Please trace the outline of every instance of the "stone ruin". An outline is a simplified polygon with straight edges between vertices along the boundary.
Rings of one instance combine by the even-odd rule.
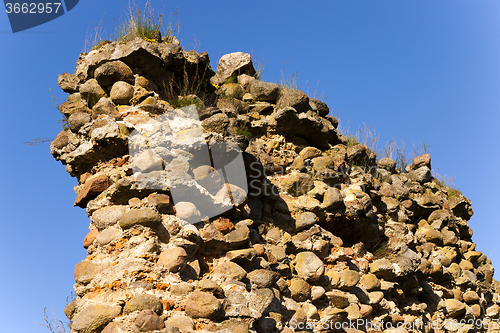
[[[68,125],[51,144],[51,152],[77,180],[75,206],[85,208],[90,220],[90,231],[82,242],[88,256],[75,266],[75,300],[64,309],[74,333],[191,332],[499,332],[500,289],[490,259],[476,249],[468,222],[473,214],[470,201],[459,192],[448,189],[431,175],[431,157],[427,154],[416,157],[406,170],[397,170],[394,159],[379,158],[363,144],[347,145],[347,138],[336,131],[338,120],[329,115],[328,105],[301,92],[257,79],[250,55],[239,52],[221,57],[216,73],[210,68],[208,54],[182,50],[178,43],[150,42],[138,38],[123,42],[112,42],[79,57],[74,74],[60,74],[58,84],[70,96],[61,106]],[[225,167],[235,161],[234,175]]]

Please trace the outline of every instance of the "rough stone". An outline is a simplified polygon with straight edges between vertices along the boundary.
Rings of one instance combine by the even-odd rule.
[[[167,333],[176,332],[172,330],[176,328],[181,332],[183,333],[186,332],[190,332],[194,329],[194,324],[193,320],[189,317],[181,315],[172,315],[174,316],[168,318],[165,322],[165,326],[168,330],[169,328],[173,329],[169,332],[167,330]]]
[[[201,215],[199,211],[193,203],[189,202],[180,202],[175,205],[175,207],[176,213],[178,218],[186,221],[191,223],[195,223],[199,221],[200,221]]]
[[[310,212],[306,212],[295,216],[295,230],[298,231],[309,228],[310,227],[317,223],[319,219],[318,218],[314,213]]]
[[[83,261],[75,265],[75,270],[74,274],[75,280],[78,283],[88,284],[95,276],[99,271],[99,265],[93,263],[92,261]]]
[[[124,215],[126,211],[126,206],[119,205],[110,206],[101,208],[92,213],[91,219],[93,224],[100,230],[106,229],[108,227],[115,225]]]
[[[293,278],[290,283],[290,284],[289,288],[292,299],[293,299],[298,302],[303,302],[307,300],[311,297],[311,288],[309,284],[302,279],[300,278]]]
[[[429,167],[427,168],[431,169],[431,158],[430,154],[421,154],[423,155],[416,156],[413,160],[411,168],[415,170],[420,168],[424,166]]]
[[[188,256],[184,248],[180,247],[175,248],[163,251],[161,253],[157,262],[161,264],[170,272],[177,273],[182,271],[185,268],[188,261]]]
[[[128,229],[136,225],[148,226],[149,227],[154,227],[161,223],[162,220],[160,215],[155,211],[150,208],[146,207],[141,207],[137,209],[132,209],[127,212],[122,216],[118,222],[120,227],[123,229]]]
[[[446,302],[446,310],[449,315],[453,318],[459,317],[459,316],[463,315],[466,311],[466,305],[463,303],[455,299],[447,299]]]
[[[100,232],[96,229],[93,229],[87,234],[83,242],[83,246],[84,248],[88,248],[94,241],[97,237],[99,233]]]
[[[117,81],[119,82],[114,83],[111,89],[110,93],[110,97],[112,101],[116,104],[129,104],[130,101],[134,95],[134,90],[133,86],[126,82],[122,81]]]
[[[246,277],[249,279],[252,285],[258,288],[268,288],[273,286],[280,276],[279,273],[269,270],[262,269],[258,269],[252,271],[248,273]]]
[[[246,272],[242,267],[237,264],[233,262],[225,262],[218,265],[214,268],[214,275],[218,275],[226,277],[230,279],[237,280],[241,280],[246,277]]]
[[[295,269],[300,277],[307,281],[316,281],[323,275],[324,271],[324,265],[320,258],[312,252],[305,251],[307,252],[301,252],[296,256],[295,263]]]
[[[378,161],[377,162],[377,166],[390,172],[390,173],[394,173],[396,169],[396,163],[392,158],[384,157],[386,158],[382,158]]]
[[[324,194],[323,205],[326,209],[331,208],[337,207],[342,204],[343,204],[343,200],[342,195],[339,189],[335,187],[333,188],[331,187],[327,189],[327,190]]]
[[[280,185],[284,191],[294,196],[299,196],[307,193],[314,187],[314,183],[312,178],[309,174],[301,173],[293,173],[288,175],[281,181]]]
[[[267,288],[262,288],[254,290],[250,293],[249,300],[249,308],[252,312],[252,316],[256,318],[260,318],[260,317],[265,315],[269,312],[269,308],[271,304],[275,298],[275,296],[272,290]]]
[[[252,76],[256,73],[252,63],[250,54],[241,52],[233,52],[235,53],[226,54],[221,57],[218,64],[216,76],[211,81],[215,84],[221,84],[234,75],[235,79],[238,75],[245,74]]]
[[[92,108],[101,98],[107,96],[104,90],[95,79],[91,79],[80,86],[79,91],[82,98],[86,103],[89,108]]]
[[[326,295],[329,300],[331,305],[337,308],[343,309],[347,307],[350,304],[348,294],[344,292],[338,290],[334,290],[332,291],[326,292]]]
[[[379,290],[381,286],[380,280],[376,277],[376,275],[370,273],[362,276],[360,280],[360,284],[368,291],[370,291]]]
[[[221,323],[221,330],[227,330],[228,332],[235,333],[249,333],[249,326],[246,322],[235,319],[229,319]]]
[[[248,90],[250,94],[254,97],[255,101],[262,101],[266,102],[275,103],[278,98],[280,88],[278,84],[266,82],[258,80],[252,80],[248,85]]]
[[[77,133],[80,129],[83,126],[91,121],[91,116],[89,113],[85,112],[78,112],[71,114],[68,119],[68,126],[72,132]]]
[[[94,75],[96,79],[101,85],[105,86],[109,86],[113,85],[116,81],[124,81],[134,85],[135,81],[132,70],[126,64],[121,61],[112,61],[104,64],[100,66],[95,70]]]
[[[294,108],[298,112],[306,112],[309,108],[309,97],[303,92],[299,90],[289,89],[284,89],[281,94],[277,102],[276,108],[279,109],[290,107]]]
[[[359,281],[360,277],[359,273],[353,270],[344,270],[339,273],[340,281],[340,283],[339,288],[343,290],[348,290],[355,286]]]
[[[154,312],[159,315],[163,312],[163,306],[159,298],[153,295],[147,294],[140,294],[136,295],[124,305],[124,313],[127,314],[137,311],[140,311],[148,309]]]
[[[111,99],[105,97],[101,97],[98,101],[92,108],[92,118],[95,119],[102,115],[107,115],[117,120],[121,119],[121,115],[116,106],[111,100]]]
[[[240,84],[236,83],[226,83],[221,86],[219,91],[225,99],[226,98],[231,98],[242,99],[244,92],[243,88]]]
[[[141,311],[137,316],[134,323],[139,329],[141,331],[147,331],[160,330],[164,328],[165,326],[163,319],[151,310],[147,309]]]
[[[193,318],[209,318],[214,319],[218,314],[221,308],[221,304],[218,299],[211,294],[206,292],[195,291],[189,295],[186,301],[186,306],[185,310],[186,314]]]
[[[120,230],[113,228],[109,228],[100,232],[96,238],[97,243],[101,246],[104,246],[120,238],[121,232]]]
[[[82,310],[75,315],[72,324],[71,329],[79,333],[92,333],[101,328],[102,328],[116,317],[120,315],[122,310],[121,306],[114,305],[90,304]]]
[[[151,193],[146,199],[151,204],[155,205],[156,209],[162,214],[174,214],[175,212],[173,204],[170,197],[166,194]]]
[[[85,208],[88,202],[92,199],[96,197],[102,192],[108,188],[110,184],[109,181],[108,176],[104,175],[100,175],[87,180],[82,186],[79,191],[76,200],[75,198],[74,206],[79,206],[77,207]]]

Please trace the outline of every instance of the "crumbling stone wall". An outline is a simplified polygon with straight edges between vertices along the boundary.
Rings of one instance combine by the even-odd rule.
[[[72,322],[71,332],[85,333],[152,332],[359,332],[454,332],[499,331],[499,284],[494,279],[492,262],[475,248],[468,222],[472,215],[471,202],[461,194],[449,191],[431,176],[431,159],[428,154],[416,157],[407,170],[397,171],[393,159],[380,159],[364,145],[347,146],[347,139],[336,132],[338,121],[329,115],[329,106],[298,91],[253,78],[255,71],[248,54],[236,53],[222,56],[216,74],[211,70],[207,53],[186,52],[174,43],[151,43],[138,38],[125,43],[113,42],[89,53],[80,55],[75,73],[59,75],[59,86],[71,95],[60,107],[68,119],[68,125],[51,144],[51,154],[65,165],[68,172],[77,179],[75,206],[85,208],[90,219],[90,231],[82,243],[89,255],[75,266],[75,299],[64,311]],[[194,144],[155,147],[150,158],[135,159],[129,148],[130,134],[165,115],[195,110],[206,141],[213,154],[220,143],[233,143],[227,151],[241,153],[246,184],[226,184],[228,178],[210,162],[198,160]],[[139,186],[138,181],[167,172],[181,180],[176,183],[167,182],[165,186]],[[213,217],[202,208],[194,192],[215,205],[226,204],[225,212]],[[173,196],[173,188],[186,187],[185,197]],[[193,102],[197,109],[173,110]]]

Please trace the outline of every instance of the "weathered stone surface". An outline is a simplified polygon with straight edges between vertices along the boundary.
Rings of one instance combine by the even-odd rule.
[[[263,101],[272,103],[276,102],[279,95],[280,88],[278,84],[266,82],[258,80],[252,80],[248,85],[248,90],[255,100],[256,101]]]
[[[91,216],[92,223],[100,230],[106,229],[108,227],[115,225],[124,215],[126,211],[127,207],[122,205],[115,205],[101,208],[95,211]]]
[[[362,276],[360,280],[360,284],[369,291],[372,291],[380,289],[381,284],[379,279],[373,274],[369,273]]]
[[[171,330],[166,332],[168,333],[172,332],[173,333],[175,332],[175,329],[177,329],[181,332],[188,332],[192,331],[194,327],[194,323],[192,319],[190,317],[181,315],[175,315],[173,316],[168,318],[165,322],[165,326],[167,329],[171,328]]]
[[[121,232],[120,230],[113,228],[107,228],[99,233],[96,238],[97,243],[101,246],[107,245],[108,244],[120,238]]]
[[[79,333],[92,333],[99,329],[104,327],[108,323],[116,317],[120,315],[122,309],[120,306],[114,305],[90,304],[82,310],[76,314],[73,320],[71,328],[75,331]]]
[[[279,273],[269,270],[262,269],[258,269],[250,272],[246,276],[250,281],[252,285],[258,288],[268,288],[273,286],[280,276]]]
[[[341,193],[339,189],[335,187],[331,187],[327,189],[328,190],[324,193],[323,206],[326,208],[333,208],[337,207],[342,204],[343,204],[343,198]]]
[[[239,262],[244,264],[252,262],[252,260],[256,257],[258,253],[257,252],[254,248],[252,248],[248,249],[236,250],[227,252],[226,256],[228,259],[237,263]]]
[[[78,283],[88,284],[95,276],[99,271],[99,266],[90,261],[83,261],[75,265],[75,270],[74,274],[75,280]]]
[[[317,255],[312,252],[306,252],[301,252],[296,256],[295,263],[295,269],[300,277],[307,281],[315,281],[319,279],[323,275],[324,271],[324,265]]]
[[[105,326],[101,333],[125,333],[117,322],[110,322],[109,324]]]
[[[359,273],[353,270],[344,270],[339,273],[339,279],[340,277],[339,284],[339,288],[342,290],[348,290],[355,286],[359,281],[360,277]]]
[[[334,290],[332,291],[326,292],[326,295],[329,300],[331,305],[337,308],[342,308],[340,309],[346,308],[349,304],[349,298],[347,293],[338,290]]]
[[[64,313],[69,320],[72,320],[74,314],[76,310],[76,307],[77,303],[76,299],[75,299],[67,305],[64,309]]]
[[[370,266],[370,272],[377,276],[379,278],[383,278],[391,281],[395,279],[399,279],[413,272],[413,267],[410,259],[400,256],[390,260],[385,258],[374,261]]]
[[[447,299],[446,302],[446,310],[449,315],[453,318],[459,317],[459,316],[463,315],[466,311],[466,305],[463,303],[455,299]]]
[[[221,57],[218,64],[216,76],[210,80],[215,84],[221,84],[234,75],[235,79],[238,75],[245,74],[252,76],[256,73],[252,63],[250,54],[241,52],[235,52],[233,53],[227,54]]]
[[[432,175],[430,169],[426,166],[424,166],[417,169],[413,170],[409,172],[408,177],[410,179],[418,182],[422,184],[427,182],[430,181]]]
[[[207,165],[203,165],[193,170],[193,174],[196,181],[208,191],[212,194],[216,194],[221,188],[223,183],[221,176],[218,171],[211,166]]]
[[[77,133],[81,127],[90,122],[91,120],[91,116],[89,113],[85,112],[78,112],[71,114],[68,119],[68,126],[72,132]]]
[[[96,229],[93,229],[87,234],[83,242],[83,246],[84,248],[88,248],[94,241],[97,237],[99,233],[100,232]]]
[[[247,273],[246,272],[242,267],[237,264],[233,262],[225,262],[218,265],[214,268],[214,274],[226,277],[230,279],[237,280],[241,280],[245,277]]]
[[[176,273],[182,271],[186,266],[188,260],[188,256],[184,248],[180,247],[177,247],[172,249],[163,251],[161,253],[157,262],[161,264],[170,272]]]
[[[228,248],[236,248],[240,247],[248,242],[250,235],[250,230],[247,226],[238,224],[234,227],[236,228],[224,236],[224,238]]]
[[[199,211],[193,203],[189,202],[180,202],[175,205],[175,207],[176,213],[178,218],[186,221],[191,223],[195,223],[199,221],[200,221],[201,215]]]
[[[202,121],[201,126],[203,127],[204,131],[209,133],[212,132],[222,134],[222,135],[226,134],[227,127],[229,124],[229,119],[227,115],[226,114],[218,113]]]
[[[323,102],[318,100],[318,99],[311,98],[310,100],[309,98],[309,106],[313,111],[317,112],[319,116],[324,117],[328,115],[330,111],[330,110],[326,103]]]
[[[173,214],[175,213],[173,204],[171,198],[166,194],[151,193],[146,199],[149,203],[154,204],[159,212],[163,214]]]
[[[479,303],[480,299],[478,294],[474,291],[470,290],[463,294],[463,301],[468,304]]]
[[[416,156],[413,160],[411,168],[415,170],[420,168],[424,166],[429,167],[427,168],[431,169],[431,158],[430,154],[421,154],[423,155]]]
[[[290,291],[291,298],[298,302],[303,302],[307,300],[311,297],[311,288],[309,284],[307,282],[300,278],[293,278],[290,283],[289,289]]]
[[[121,118],[121,114],[119,113],[117,108],[115,104],[111,101],[111,99],[105,97],[101,97],[98,101],[92,108],[92,118],[95,119],[102,115],[107,115],[117,120]]]
[[[317,223],[318,223],[319,219],[314,213],[310,212],[307,212],[300,214],[297,216],[295,216],[295,230],[298,231],[308,228],[312,226]]]
[[[138,327],[140,331],[147,331],[160,330],[164,328],[165,326],[163,319],[150,309],[145,309],[140,312],[136,318],[134,324]]]
[[[110,93],[110,97],[112,101],[116,104],[129,104],[130,101],[134,95],[134,90],[133,86],[126,82],[122,81],[117,81],[119,82],[114,83],[111,89]]]
[[[58,84],[60,88],[64,91],[68,93],[73,93],[77,91],[78,91],[78,81],[76,77],[71,74],[67,73],[63,73],[58,76]]]
[[[186,314],[193,318],[211,318],[213,319],[218,316],[219,312],[221,308],[221,304],[218,299],[211,294],[206,292],[195,291],[189,295],[186,302]]]
[[[162,304],[159,298],[153,295],[147,294],[138,294],[133,298],[126,303],[123,310],[125,314],[131,313],[136,311],[140,311],[148,309],[151,310],[157,314],[161,314],[163,310]]]
[[[271,304],[275,298],[275,296],[272,290],[268,288],[262,288],[254,290],[250,293],[249,300],[249,308],[252,313],[252,317],[259,318],[264,315],[265,315],[269,312],[269,308]]]
[[[163,171],[163,159],[151,150],[146,150],[134,156],[132,166],[133,164],[134,169],[143,173],[148,173],[154,171]]]
[[[309,108],[309,97],[303,92],[299,90],[289,89],[283,89],[281,94],[277,102],[276,108],[279,109],[290,107],[294,108],[298,112],[306,112]]]
[[[392,158],[384,157],[386,158],[382,158],[376,162],[378,167],[386,170],[391,173],[394,173],[396,169],[396,163]]]
[[[91,79],[80,86],[79,91],[82,98],[86,103],[87,107],[91,108],[102,98],[106,96],[106,94],[104,90],[95,79]]]
[[[140,225],[145,226],[154,227],[161,223],[162,220],[160,215],[152,209],[147,207],[143,207],[136,209],[132,209],[128,211],[122,216],[118,222],[120,227],[123,229],[127,229],[132,227],[136,225]]]
[[[134,84],[135,79],[134,79],[132,70],[126,64],[121,61],[112,61],[104,64],[98,67],[95,71],[94,75],[96,79],[101,85],[105,86],[109,86],[113,85],[116,81],[123,81],[131,83],[129,84]]]
[[[221,328],[222,330],[226,330],[232,333],[248,333],[249,331],[249,326],[246,322],[234,319],[230,319],[221,323]]]
[[[313,179],[309,174],[301,173],[293,173],[288,175],[282,180],[280,184],[282,188],[282,190],[294,196],[299,196],[305,194],[311,190],[314,186]]]
[[[224,98],[231,98],[242,99],[244,92],[243,88],[240,84],[236,83],[224,83],[220,88],[220,92]]]
[[[215,196],[214,202],[219,203],[230,202],[232,205],[237,206],[245,202],[247,196],[247,192],[241,188],[235,185],[231,184],[226,184]]]
[[[110,183],[108,177],[105,175],[100,175],[87,180],[82,186],[79,191],[76,200],[75,198],[74,206],[79,206],[77,207],[85,208],[88,202],[89,201],[94,198],[109,187]]]
[[[224,291],[221,286],[217,283],[209,279],[202,279],[202,280],[198,282],[197,289],[201,291],[212,293],[216,298],[223,299],[224,297]]]

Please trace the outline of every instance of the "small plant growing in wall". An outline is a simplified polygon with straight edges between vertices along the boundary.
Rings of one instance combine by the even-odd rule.
[[[49,89],[53,100],[56,108],[61,115],[62,118],[59,119],[58,122],[62,127],[63,131],[64,130],[68,128],[68,120],[62,111],[59,104],[57,102],[51,90],[52,89]]]
[[[90,37],[87,37],[84,48],[87,52],[90,50],[96,50],[112,41],[120,41],[124,42],[127,38],[139,37],[149,42],[160,42],[169,43],[177,40],[176,36],[179,31],[179,20],[175,21],[175,17],[178,13],[176,9],[172,14],[169,22],[165,29],[163,28],[164,8],[165,3],[163,2],[161,13],[157,15],[150,1],[146,1],[143,9],[139,8],[135,2],[129,7],[127,12],[117,25],[114,26],[113,31],[109,40],[104,37],[106,28],[102,28],[102,18],[99,24],[91,29]]]
[[[251,137],[252,135],[252,134],[247,124],[239,126],[236,130],[236,132],[238,135],[242,135],[247,137]]]

